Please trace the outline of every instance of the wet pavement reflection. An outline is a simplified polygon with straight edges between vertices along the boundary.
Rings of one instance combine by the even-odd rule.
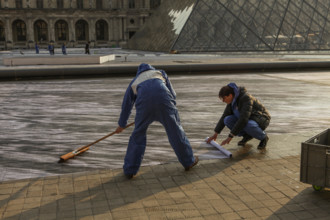
[[[0,101],[1,105],[0,120],[0,181],[53,175],[86,171],[101,168],[118,168],[122,167],[127,144],[132,128],[126,130],[96,144],[83,154],[62,164],[57,163],[60,156],[77,148],[88,144],[116,130],[123,95],[132,77],[110,77],[104,78],[11,81],[0,82]],[[208,159],[206,150],[202,147],[204,138],[213,134],[213,130],[225,106],[217,97],[220,87],[234,81],[240,86],[245,86],[249,92],[262,101],[272,115],[272,121],[267,131],[270,137],[270,141],[266,152],[259,152],[255,149],[259,141],[253,140],[245,149],[235,145],[240,138],[235,138],[230,145],[224,146],[238,156],[244,154],[262,159],[281,157],[300,154],[300,143],[328,128],[330,124],[330,72],[290,73],[195,75],[170,75],[170,79],[177,94],[177,105],[183,126],[194,150],[203,159]],[[148,128],[147,146],[142,166],[164,163],[178,163],[174,153],[168,141],[164,128],[158,123],[154,123]],[[219,143],[229,132],[226,128],[219,137]],[[131,116],[129,122],[134,122],[134,109]]]

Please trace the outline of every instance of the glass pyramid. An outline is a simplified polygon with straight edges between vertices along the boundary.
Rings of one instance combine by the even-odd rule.
[[[205,52],[238,51],[293,51],[326,50],[330,49],[330,0],[193,0],[166,0],[150,18],[141,30],[128,41],[128,48],[133,49],[154,51]]]

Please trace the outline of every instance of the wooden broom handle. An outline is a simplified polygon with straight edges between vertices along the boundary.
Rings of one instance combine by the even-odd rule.
[[[78,151],[82,150],[83,149],[91,146],[111,136],[115,134],[117,132],[115,131],[111,133],[91,143],[85,146],[79,148]],[[125,129],[133,125],[134,125],[135,122],[133,122],[129,124],[124,127],[124,129]]]

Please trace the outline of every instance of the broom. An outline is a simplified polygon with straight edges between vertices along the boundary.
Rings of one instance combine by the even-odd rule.
[[[78,155],[81,154],[89,149],[89,147],[109,137],[115,134],[117,132],[113,132],[109,134],[85,146],[83,146],[73,151],[61,156],[59,161],[57,162],[60,163],[65,162],[67,160],[73,158]],[[123,129],[125,129],[133,125],[135,123],[133,122],[129,124]]]

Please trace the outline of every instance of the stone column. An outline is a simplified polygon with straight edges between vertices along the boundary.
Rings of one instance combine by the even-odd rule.
[[[108,21],[108,40],[110,43],[113,39],[113,18],[110,17]]]
[[[54,19],[50,18],[52,19],[49,19],[49,39],[48,37],[49,41],[49,42],[53,40],[54,42],[55,40],[55,28]]]
[[[127,21],[127,17],[125,16],[126,17],[122,17],[122,40],[125,41],[128,39],[127,27],[126,23]]]
[[[91,41],[91,46],[95,46],[96,39],[95,34],[95,19],[90,19],[88,24],[89,28],[89,39],[87,40]]]
[[[6,45],[6,49],[12,49],[13,45],[13,36],[12,27],[11,23],[10,18],[7,17],[5,23],[5,27],[6,27],[5,31],[6,43],[5,41]]]
[[[117,22],[118,27],[117,25],[118,33],[117,31],[118,34],[118,39],[120,42],[123,38],[122,25],[122,17],[118,17]]]
[[[113,39],[116,43],[117,45],[120,40],[121,34],[121,30],[120,32],[121,28],[120,21],[121,21],[120,17],[114,17],[113,20]]]
[[[28,18],[26,22],[27,40],[28,48],[33,48],[34,44],[34,31],[33,24],[31,18]]]
[[[72,17],[69,21],[68,25],[69,33],[69,37],[70,45],[71,47],[75,47],[76,36],[75,35],[75,27],[73,18]]]

